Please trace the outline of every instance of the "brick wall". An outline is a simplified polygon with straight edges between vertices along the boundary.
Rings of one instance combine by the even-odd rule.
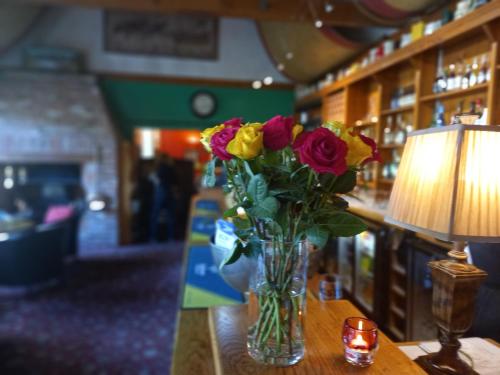
[[[88,75],[57,74],[9,71],[0,73],[0,161],[13,162],[79,162],[82,166],[82,185],[88,198],[98,190],[111,198],[111,211],[102,213],[85,212],[80,225],[80,251],[93,250],[117,245],[118,237],[118,222],[117,205],[118,197],[117,138],[95,78]]]

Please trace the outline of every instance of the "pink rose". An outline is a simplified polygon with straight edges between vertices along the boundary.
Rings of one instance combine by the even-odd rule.
[[[301,163],[309,165],[313,170],[319,173],[331,173],[339,176],[347,171],[346,157],[348,149],[347,144],[328,129],[324,128],[318,128],[311,132],[305,132],[300,135],[294,143],[293,148],[298,154]]]
[[[292,117],[284,117],[279,115],[272,118],[265,123],[263,127],[264,146],[269,149],[275,151],[282,149],[291,143],[292,139],[292,132],[294,121]]]
[[[225,125],[229,127],[240,127],[243,121],[243,118],[232,118],[222,123]]]
[[[359,136],[365,144],[366,144],[371,147],[372,151],[372,156],[366,159],[362,162],[362,166],[370,162],[382,162],[382,159],[375,142],[373,139],[361,134],[359,134]]]
[[[210,144],[212,151],[219,159],[224,160],[230,160],[233,156],[226,151],[226,147],[230,141],[234,138],[240,127],[232,126],[227,126],[220,131],[216,133],[211,137]]]

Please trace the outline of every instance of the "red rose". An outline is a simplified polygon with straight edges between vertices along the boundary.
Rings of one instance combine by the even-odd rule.
[[[224,160],[230,160],[233,156],[226,151],[226,147],[228,143],[232,140],[239,129],[239,127],[233,126],[226,126],[225,128],[218,132],[212,135],[210,142],[210,146],[213,152],[219,159]]]
[[[222,123],[225,125],[229,127],[240,127],[243,121],[243,118],[232,118]]]
[[[374,140],[362,134],[359,134],[359,136],[365,144],[366,144],[371,147],[372,151],[372,156],[366,159],[362,162],[362,166],[370,162],[382,162],[381,156],[379,152],[376,144]]]
[[[298,137],[293,146],[294,150],[298,153],[301,164],[307,164],[315,171],[319,173],[331,173],[339,176],[347,171],[346,157],[348,149],[347,144],[328,129],[324,128],[318,128],[311,132],[304,132]]]
[[[264,146],[269,149],[275,151],[282,149],[291,143],[292,139],[292,132],[294,121],[292,117],[284,117],[279,115],[272,118],[265,123],[263,127]]]

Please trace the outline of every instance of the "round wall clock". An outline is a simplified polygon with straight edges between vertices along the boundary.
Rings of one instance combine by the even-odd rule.
[[[217,101],[215,96],[211,93],[207,91],[198,91],[192,95],[191,100],[191,109],[195,115],[201,118],[211,117],[215,112],[217,107]]]

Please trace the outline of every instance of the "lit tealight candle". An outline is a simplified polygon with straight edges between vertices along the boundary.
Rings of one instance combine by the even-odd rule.
[[[373,363],[375,353],[378,347],[378,337],[377,326],[373,321],[363,318],[356,318],[354,317],[346,319],[343,329],[343,338],[345,359],[350,363],[357,366],[367,366]]]

